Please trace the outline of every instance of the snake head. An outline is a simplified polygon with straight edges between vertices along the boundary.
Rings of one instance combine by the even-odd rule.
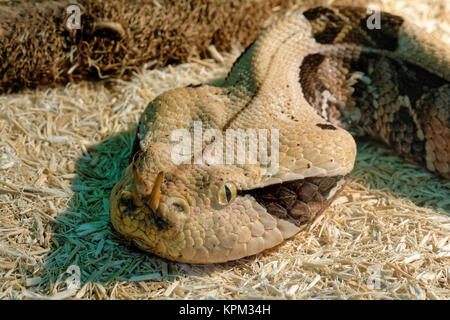
[[[174,166],[168,165],[158,151],[151,147],[130,163],[123,179],[114,187],[111,197],[111,217],[114,228],[142,249],[171,260],[194,263],[214,263],[237,259],[258,253],[279,244],[299,231],[302,224],[310,220],[320,211],[327,206],[335,191],[341,187],[340,178],[307,179],[285,182],[268,178],[261,178],[259,165],[248,165],[240,166],[183,164]],[[163,173],[161,163],[166,163]]]

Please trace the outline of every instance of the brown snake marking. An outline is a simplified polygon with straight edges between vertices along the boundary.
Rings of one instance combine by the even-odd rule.
[[[304,11],[296,9],[262,33],[234,64],[222,86],[201,85],[172,90],[161,95],[151,102],[141,117],[128,169],[124,177],[112,190],[110,206],[111,220],[116,230],[144,250],[175,261],[197,263],[212,263],[238,259],[272,247],[295,235],[327,208],[345,184],[345,178],[352,170],[356,153],[354,140],[344,128],[356,134],[367,134],[390,146],[406,159],[419,163],[445,178],[450,179],[450,60],[448,49],[400,17],[386,13],[381,14],[382,29],[369,30],[366,26],[368,15],[365,9],[348,7],[332,8],[318,7]],[[270,175],[261,174],[262,164],[250,165],[174,164],[169,155],[174,145],[169,138],[171,131],[182,128],[192,132],[192,121],[203,121],[203,129],[214,128],[222,132],[226,129],[279,128],[279,171]],[[202,150],[208,145],[203,141]]]

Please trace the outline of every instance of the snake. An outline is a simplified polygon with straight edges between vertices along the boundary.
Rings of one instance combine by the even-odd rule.
[[[445,179],[450,179],[450,51],[447,46],[401,16],[380,11],[378,16],[364,8],[347,6],[337,7],[320,6],[307,8],[295,7],[263,31],[235,62],[222,83],[192,85],[167,91],[152,100],[141,114],[129,163],[122,179],[114,185],[110,198],[110,217],[114,229],[139,248],[147,252],[172,261],[197,264],[221,263],[254,255],[276,246],[293,237],[316,219],[336,198],[343,189],[354,166],[357,149],[354,136],[366,135],[387,145],[407,161],[417,163]],[[260,147],[260,153],[250,153],[250,145]],[[173,155],[183,155],[181,160]]]

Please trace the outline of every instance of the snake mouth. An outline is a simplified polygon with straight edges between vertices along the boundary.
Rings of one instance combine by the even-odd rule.
[[[296,180],[291,181],[260,188],[238,192],[242,195],[246,194],[250,195],[271,214],[281,219],[288,220],[298,226],[305,224],[315,219],[323,210],[327,208],[343,188],[345,181],[344,176],[335,176],[331,177],[315,177]]]

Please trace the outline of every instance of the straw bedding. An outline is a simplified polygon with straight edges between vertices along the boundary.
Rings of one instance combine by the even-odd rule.
[[[369,141],[360,140],[356,165],[350,181],[341,195],[319,220],[294,238],[267,252],[226,264],[200,266],[174,263],[146,254],[131,246],[114,232],[109,222],[108,207],[109,192],[124,170],[134,137],[134,130],[139,116],[149,100],[168,89],[202,82],[215,81],[223,77],[242,49],[237,45],[228,53],[209,48],[214,59],[196,60],[159,70],[148,70],[143,66],[127,81],[115,79],[98,82],[82,82],[52,89],[29,90],[0,97],[0,299],[178,299],[182,298],[203,299],[269,298],[278,299],[450,299],[450,183],[436,177],[415,165],[405,163],[390,151]],[[445,0],[435,0],[382,2],[383,7],[412,19],[450,44],[450,4]],[[68,290],[66,269],[72,265],[80,266],[82,286],[74,290]]]
[[[8,92],[26,87],[46,86],[88,79],[101,79],[107,76],[118,76],[129,79],[132,72],[150,60],[156,60],[150,67],[159,68],[170,64],[186,62],[189,58],[207,57],[207,47],[212,44],[221,51],[230,49],[232,39],[246,46],[251,43],[264,26],[260,23],[276,11],[280,12],[294,2],[293,0],[193,0],[189,1],[167,0],[141,0],[125,1],[121,0],[35,1],[12,2],[9,6],[0,7],[0,55],[3,59],[0,63],[0,92]],[[67,13],[65,9],[75,2],[80,10],[80,30],[71,30],[66,23],[74,23],[74,13]]]

